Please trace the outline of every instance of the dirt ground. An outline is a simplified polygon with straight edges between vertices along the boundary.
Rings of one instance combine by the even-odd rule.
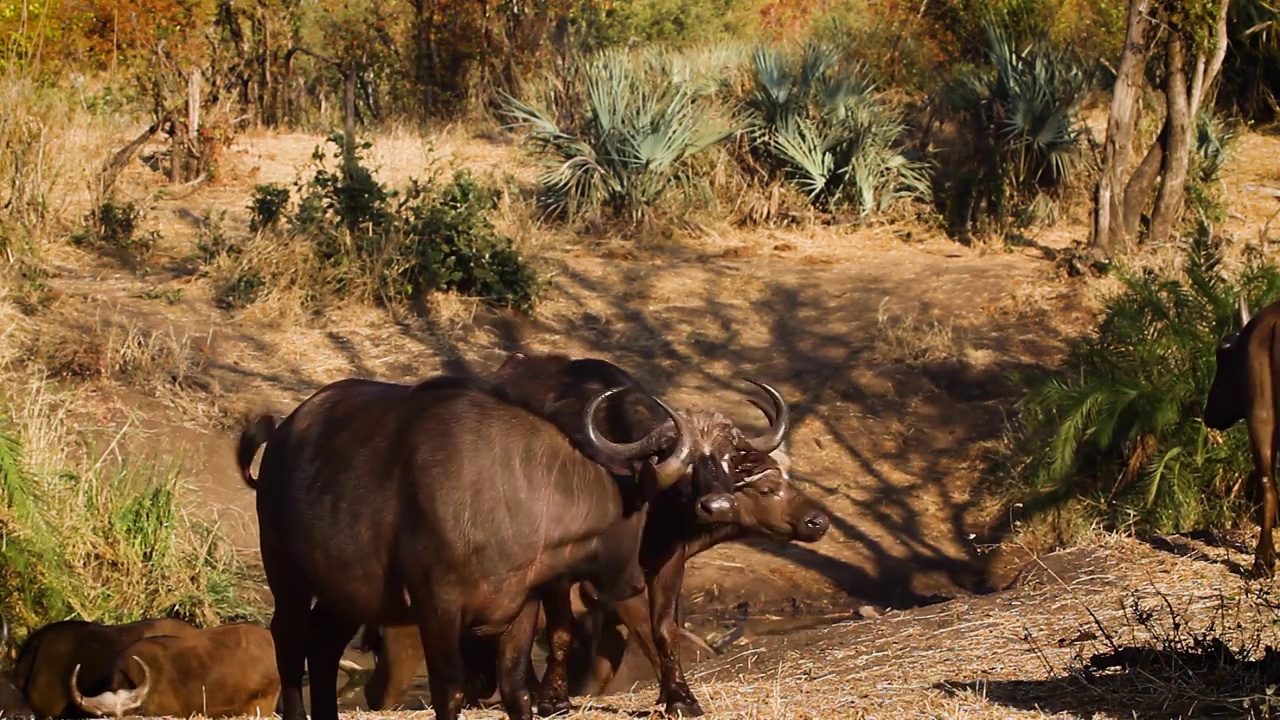
[[[157,393],[106,384],[86,388],[96,427],[131,425],[143,431],[132,450],[186,460],[202,510],[216,512],[236,545],[257,552],[253,493],[241,483],[231,457],[237,422],[246,411],[286,411],[326,383],[351,375],[407,382],[444,370],[493,367],[514,349],[551,350],[609,358],[679,405],[717,405],[747,426],[763,422],[741,393],[743,375],[778,386],[792,407],[790,447],[799,481],[832,513],[832,531],[815,545],[729,544],[690,561],[685,597],[692,614],[793,612],[886,614],[881,619],[800,632],[742,667],[722,658],[696,670],[707,684],[698,691],[718,717],[774,717],[895,716],[894,693],[919,690],[930,706],[923,716],[987,717],[987,706],[1015,689],[982,668],[1013,661],[994,649],[964,643],[965,627],[989,627],[984,614],[1003,607],[1015,636],[1019,603],[1052,601],[1026,588],[980,597],[1007,584],[1024,552],[988,552],[977,544],[997,508],[982,478],[983,452],[997,443],[1016,396],[1008,372],[1054,364],[1067,338],[1087,326],[1099,281],[1067,277],[1053,262],[1057,250],[1088,234],[1082,217],[1073,216],[1009,249],[961,246],[922,222],[854,228],[813,226],[746,231],[728,226],[702,227],[670,241],[641,242],[579,235],[535,223],[507,201],[496,218],[555,283],[533,318],[479,311],[472,302],[438,302],[419,315],[396,317],[381,309],[349,307],[313,320],[254,307],[235,313],[215,308],[209,286],[185,260],[210,213],[224,210],[223,231],[232,236],[247,234],[247,206],[254,183],[293,181],[322,137],[312,135],[255,133],[237,139],[217,181],[175,198],[159,195],[163,181],[136,161],[124,178],[131,192],[154,199],[151,219],[164,238],[143,272],[68,247],[51,257],[49,283],[58,298],[45,316],[80,323],[84,332],[121,322],[161,332],[191,366],[193,389]],[[450,128],[425,137],[405,132],[374,137],[373,162],[381,179],[399,187],[433,162],[461,165],[530,188],[537,172],[514,144]],[[1269,246],[1279,202],[1253,186],[1280,187],[1276,137],[1249,133],[1239,141],[1224,182],[1231,213],[1225,228],[1242,242]],[[956,644],[923,676],[904,668],[873,677],[880,655],[891,659],[910,631],[949,637]],[[780,714],[767,708],[785,698],[807,707],[808,688],[834,684],[850,688],[838,703]],[[634,710],[652,698],[644,694],[607,703]],[[822,670],[823,658],[839,660],[841,678]],[[1077,618],[1069,613],[1054,620],[1065,627]],[[1008,706],[992,716],[1020,716]]]

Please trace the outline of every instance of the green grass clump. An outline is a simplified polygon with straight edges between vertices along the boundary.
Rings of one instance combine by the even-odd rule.
[[[1256,310],[1280,295],[1280,268],[1264,256],[1254,255],[1238,273],[1229,276],[1224,267],[1221,244],[1202,221],[1185,240],[1180,267],[1165,272],[1120,270],[1122,289],[1107,299],[1101,322],[1092,334],[1074,341],[1060,372],[1034,380],[1022,402],[1011,445],[1012,490],[1034,515],[1080,500],[1089,519],[1100,519],[1113,527],[1173,533],[1196,528],[1220,529],[1241,521],[1248,509],[1242,489],[1252,465],[1243,422],[1223,434],[1205,428],[1201,414],[1215,370],[1215,349],[1227,333],[1238,329],[1237,293],[1243,293]]]
[[[42,624],[65,619],[83,619],[117,624],[149,617],[180,617],[201,626],[258,617],[261,611],[245,598],[246,567],[222,540],[214,523],[182,512],[184,487],[178,467],[96,458],[67,423],[62,399],[42,390],[31,395],[16,414],[11,407],[0,408],[0,534],[0,605],[18,640]]]

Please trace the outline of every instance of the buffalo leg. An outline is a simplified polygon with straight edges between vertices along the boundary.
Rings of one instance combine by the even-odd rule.
[[[549,644],[546,666],[537,694],[539,714],[545,716],[568,711],[571,707],[569,700],[567,670],[569,652],[573,641],[573,627],[574,621],[569,584],[559,584],[550,588],[544,593],[543,604],[546,614],[546,628]]]
[[[400,704],[412,685],[414,674],[424,661],[420,635],[416,625],[382,626],[381,637],[374,647],[376,660],[375,666],[365,687],[365,698],[369,709],[374,711],[385,710]]]
[[[264,567],[274,599],[275,608],[270,625],[275,650],[277,669],[281,682],[282,720],[307,720],[302,693],[302,680],[307,656],[310,602],[310,594],[297,593],[299,583],[288,577],[286,582],[276,583],[269,582],[273,576],[269,555],[264,554]]]
[[[533,720],[532,701],[528,679],[530,660],[539,605],[536,596],[530,596],[515,619],[502,635],[498,645],[498,663],[499,687],[505,711],[511,720]]]
[[[438,720],[457,720],[465,699],[463,690],[464,666],[460,646],[462,627],[461,612],[455,607],[437,607],[432,603],[418,597],[411,597],[412,606],[422,608],[419,614],[419,632],[425,656],[433,710]]]
[[[648,591],[654,645],[659,659],[660,702],[665,702],[667,713],[693,717],[701,716],[703,712],[684,677],[678,653],[679,629],[676,619],[684,569],[684,553],[678,553],[666,562],[655,576],[651,576]]]
[[[1253,571],[1255,575],[1269,577],[1274,573],[1275,553],[1272,536],[1277,512],[1277,497],[1274,485],[1274,457],[1275,419],[1272,409],[1269,407],[1249,419],[1248,427],[1261,499],[1261,529],[1255,553]]]
[[[311,720],[338,720],[337,678],[339,661],[347,645],[358,629],[359,624],[346,619],[321,600],[313,607],[310,617],[310,636],[307,660],[310,679]]]

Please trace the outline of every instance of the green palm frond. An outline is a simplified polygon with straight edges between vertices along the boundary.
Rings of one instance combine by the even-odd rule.
[[[627,221],[639,221],[668,190],[691,184],[684,167],[688,159],[736,132],[738,120],[717,112],[712,90],[733,69],[735,51],[728,47],[716,54],[717,62],[699,66],[688,56],[658,49],[636,52],[614,47],[585,60],[577,71],[582,80],[564,85],[580,89],[576,102],[567,103],[571,128],[557,122],[547,108],[503,95],[504,113],[528,133],[528,142],[543,163],[541,204],[549,213],[573,218],[603,206]]]
[[[1062,374],[1035,381],[1020,403],[1014,467],[1026,468],[1015,479],[1029,496],[1060,502],[1084,497],[1109,520],[1162,532],[1180,531],[1202,522],[1229,524],[1243,519],[1236,504],[1223,498],[1221,483],[1233,483],[1249,472],[1251,463],[1243,426],[1228,431],[1220,442],[1211,442],[1200,418],[1214,371],[1216,344],[1225,333],[1237,328],[1235,292],[1244,291],[1255,309],[1280,296],[1280,268],[1264,257],[1252,257],[1237,275],[1228,277],[1220,244],[1206,224],[1200,224],[1183,241],[1181,263],[1164,271],[1119,269],[1120,289],[1105,300],[1104,312],[1094,331],[1070,343]]]

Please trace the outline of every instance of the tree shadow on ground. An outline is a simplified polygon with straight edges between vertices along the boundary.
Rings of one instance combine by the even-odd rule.
[[[659,287],[666,266],[654,263],[619,263],[612,277],[563,268],[557,282],[562,312],[553,320],[490,311],[478,318],[492,343],[484,347],[463,343],[424,307],[395,322],[391,335],[380,334],[376,351],[385,356],[392,340],[396,358],[369,359],[375,347],[330,330],[326,338],[352,374],[411,382],[432,374],[420,359],[433,358],[449,373],[487,372],[513,350],[531,350],[528,340],[579,356],[603,357],[624,367],[655,393],[668,395],[678,387],[738,399],[719,409],[756,425],[762,420],[742,396],[746,376],[778,386],[789,400],[794,428],[803,428],[804,446],[792,445],[797,480],[831,510],[834,530],[823,543],[844,542],[851,553],[757,541],[750,546],[813,570],[849,596],[884,606],[904,607],[936,601],[940,593],[991,591],[987,561],[972,545],[981,493],[974,493],[973,447],[999,438],[1017,391],[1008,374],[1031,368],[1061,340],[1049,326],[985,313],[976,318],[970,343],[989,359],[981,364],[947,352],[901,361],[885,357],[877,342],[884,331],[878,312],[882,299],[892,298],[930,318],[947,317],[958,293],[994,296],[1006,290],[998,260],[969,264],[956,280],[936,271],[919,274],[919,287],[907,292],[915,280],[856,268],[819,267],[796,277],[768,277],[750,305],[701,287],[670,299]],[[215,362],[213,371],[246,387],[269,385],[295,396],[307,396],[323,384],[320,374],[299,360],[282,364],[278,346],[232,329],[232,338],[259,356],[276,359],[270,372],[244,363]],[[971,283],[969,290],[952,286],[958,281]],[[726,272],[736,272],[732,263],[721,263]]]
[[[836,509],[832,528],[871,559],[864,567],[804,546],[752,541],[752,546],[815,570],[848,595],[899,608],[931,601],[936,593],[914,589],[918,575],[930,574],[963,591],[982,593],[992,591],[984,561],[970,542],[978,498],[962,497],[965,483],[954,480],[972,445],[997,438],[1016,392],[1008,373],[1039,366],[1016,358],[1047,355],[1046,346],[1059,340],[1048,330],[1038,336],[1001,327],[1005,321],[993,320],[984,333],[983,349],[1001,360],[982,368],[955,358],[906,367],[875,359],[876,305],[882,298],[901,294],[900,284],[873,277],[851,277],[847,292],[833,293],[814,278],[773,281],[745,315],[742,306],[711,298],[657,312],[626,296],[641,296],[655,275],[630,271],[625,283],[613,284],[566,268],[558,284],[571,303],[587,297],[612,304],[606,320],[586,311],[568,332],[593,353],[625,366],[653,392],[668,395],[675,386],[742,392],[738,377],[753,376],[784,388],[796,427],[814,426],[823,452],[835,452],[845,460],[814,463],[796,478]],[[937,508],[930,516],[946,518],[943,527],[925,527],[916,508],[921,499]],[[888,449],[866,440],[886,428],[899,437]],[[823,476],[841,467],[855,467],[857,479]],[[728,375],[714,371],[715,366],[730,366]],[[808,447],[795,449],[794,454],[809,454]],[[927,314],[930,300],[920,302]]]
[[[1256,704],[1267,697],[1267,688],[1280,681],[1280,654],[1269,648],[1256,660],[1240,657],[1220,641],[1210,640],[1193,651],[1158,650],[1150,647],[1126,647],[1091,658],[1088,664],[1056,677],[1042,680],[983,680],[959,682],[949,681],[936,684],[932,688],[956,695],[967,692],[1010,707],[1052,714],[1066,713],[1081,717],[1099,715],[1153,718],[1215,717],[1248,717],[1243,701],[1250,698]]]

